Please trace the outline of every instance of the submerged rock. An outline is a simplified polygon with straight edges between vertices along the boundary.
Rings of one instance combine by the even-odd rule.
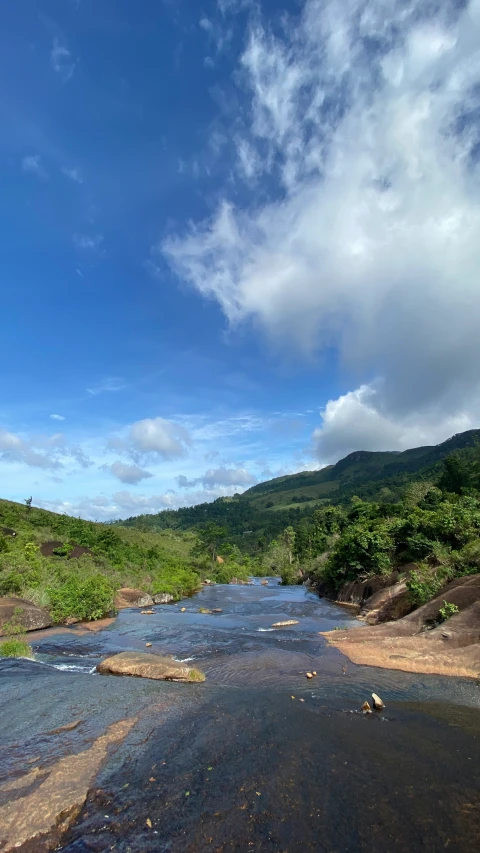
[[[120,588],[116,594],[114,604],[118,610],[133,607],[149,607],[153,605],[154,601],[150,595],[139,589],[131,588]]]
[[[160,680],[183,682],[201,682],[205,680],[205,675],[198,670],[189,667],[175,661],[171,658],[143,652],[122,652],[106,659],[97,665],[97,671],[102,674],[126,675]]]
[[[27,631],[31,631],[51,627],[53,622],[47,609],[39,607],[31,602],[27,600],[15,597],[0,598],[0,636],[3,636],[3,627],[5,623],[13,624]]]

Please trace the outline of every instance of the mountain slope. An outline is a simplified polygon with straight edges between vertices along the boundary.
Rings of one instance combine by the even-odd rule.
[[[415,448],[400,452],[379,452],[357,451],[331,465],[316,471],[298,473],[273,479],[252,487],[243,494],[228,498],[220,498],[210,503],[131,518],[120,523],[124,525],[157,528],[190,529],[212,521],[227,528],[229,541],[244,549],[256,548],[259,539],[270,539],[279,535],[286,526],[297,523],[304,514],[309,516],[316,507],[326,503],[335,504],[349,503],[354,494],[364,499],[391,502],[402,497],[405,487],[414,480],[435,480],[439,477],[443,460],[454,451],[462,452],[480,442],[480,430],[471,430],[459,434],[438,445]]]

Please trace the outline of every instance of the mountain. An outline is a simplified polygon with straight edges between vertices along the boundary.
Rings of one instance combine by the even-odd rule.
[[[395,451],[373,452],[360,450],[351,453],[336,463],[315,471],[302,472],[277,478],[255,485],[242,494],[227,498],[220,498],[211,503],[130,518],[119,523],[123,525],[162,529],[168,528],[184,530],[214,522],[227,528],[229,540],[243,549],[256,550],[259,540],[275,538],[288,525],[297,523],[303,515],[310,515],[316,507],[326,504],[346,504],[355,495],[366,500],[392,502],[400,499],[409,483],[418,480],[437,480],[442,469],[442,461],[454,451],[464,454],[480,441],[480,430],[470,430],[454,436],[439,445],[418,447],[401,452]]]

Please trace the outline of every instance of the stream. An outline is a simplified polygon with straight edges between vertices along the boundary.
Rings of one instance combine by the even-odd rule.
[[[411,674],[351,664],[317,632],[359,625],[348,610],[319,598],[304,587],[283,587],[272,577],[268,584],[209,586],[179,604],[156,606],[154,615],[142,616],[138,609],[122,610],[114,624],[98,633],[52,632],[30,637],[36,660],[0,660],[0,781],[17,777],[26,766],[47,768],[61,757],[84,751],[111,723],[135,716],[137,721],[119,748],[108,756],[89,791],[86,803],[57,849],[71,853],[114,850],[123,853],[264,853],[390,853],[479,851],[480,843],[480,684],[475,680]],[[206,672],[205,684],[177,684],[96,674],[95,667],[106,656],[129,649],[169,654]],[[367,716],[358,711],[374,690],[386,704],[385,711]],[[292,619],[299,624],[274,630],[272,623]],[[221,613],[201,614],[198,608],[219,609]],[[57,732],[75,721],[74,729]],[[310,681],[305,671],[318,673]]]

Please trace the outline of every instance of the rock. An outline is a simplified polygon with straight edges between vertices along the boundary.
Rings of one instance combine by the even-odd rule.
[[[370,705],[368,701],[365,701],[362,706],[360,710],[364,713],[371,714],[372,712],[371,706]]]
[[[376,710],[383,710],[385,707],[385,705],[381,699],[377,694],[373,693],[372,692],[372,696],[373,708]]]
[[[151,610],[143,610],[141,611],[141,615],[154,615],[155,611],[150,609]]]
[[[222,613],[223,611],[223,610],[219,608],[215,608],[211,610],[211,613]]]
[[[273,628],[277,628],[290,626],[294,625],[299,624],[298,620],[285,620],[287,621],[276,622],[278,623],[273,623],[271,627]]]
[[[154,603],[153,598],[142,590],[133,588],[122,588],[117,591],[114,604],[118,610],[132,607],[151,607]]]
[[[198,612],[202,614],[206,614],[208,615],[212,614],[212,611],[206,608],[202,607],[200,608],[199,608]]]
[[[184,607],[183,606],[180,610],[181,613],[186,612],[186,608]]]
[[[311,679],[313,678],[313,674],[310,672],[306,672],[306,677],[307,679]]]
[[[261,580],[261,585],[265,586],[269,584],[268,580],[263,580],[262,582]]]
[[[31,631],[51,627],[53,622],[47,609],[39,607],[31,602],[17,597],[0,598],[0,636],[3,636],[3,625],[7,622],[19,625],[26,631]]]
[[[365,619],[368,624],[373,625],[401,618],[411,613],[414,608],[410,594],[405,581],[401,581],[378,591],[366,600],[363,605],[360,612],[360,617]]]
[[[147,648],[152,647],[152,643],[151,642],[147,642],[145,645]]]
[[[312,675],[315,677],[317,676],[317,672],[316,671],[312,671]]]
[[[221,556],[217,556],[216,559],[216,563],[222,565],[223,565],[225,561],[224,560]]]
[[[170,603],[174,600],[174,596],[168,593],[161,593],[153,596],[153,603],[157,605],[160,604],[165,604]]]
[[[6,527],[0,527],[0,533],[4,536],[16,537],[16,531],[10,528]]]
[[[102,674],[126,675],[159,680],[186,682],[197,682],[205,680],[205,675],[201,672],[177,662],[170,658],[149,653],[141,652],[122,652],[106,659],[97,665],[97,671]]]

